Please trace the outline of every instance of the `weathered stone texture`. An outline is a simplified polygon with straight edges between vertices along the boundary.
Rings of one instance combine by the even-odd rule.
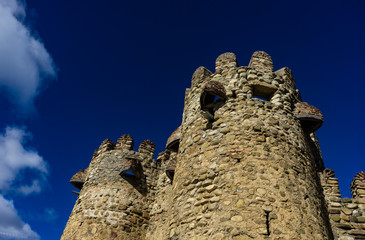
[[[333,170],[329,169],[325,169],[322,174],[320,174],[322,184],[327,204],[332,229],[336,239],[345,240],[365,239],[365,200],[364,196],[359,195],[357,191],[359,185],[364,182],[364,172],[358,173],[354,178],[351,187],[353,198],[341,198],[338,183],[338,178],[335,178],[335,174]]]
[[[153,198],[155,186],[155,179],[157,170],[155,162],[150,154],[151,148],[154,144],[149,141],[145,141],[142,148],[144,149],[143,153],[137,152],[123,148],[113,149],[114,144],[109,140],[104,142],[96,153],[90,164],[85,181],[70,217],[61,239],[69,240],[86,239],[143,239],[148,228],[150,207]],[[135,174],[133,175],[120,172],[129,165],[132,159],[141,165],[141,174]]]
[[[363,172],[356,175],[352,185],[353,199],[342,199],[338,189],[338,179],[334,178],[334,172],[324,167],[317,137],[313,132],[323,124],[323,116],[318,109],[302,101],[289,68],[282,68],[274,73],[272,59],[267,53],[260,51],[254,53],[248,66],[238,66],[236,56],[232,53],[224,53],[217,58],[215,74],[200,66],[193,75],[191,88],[186,90],[182,124],[168,139],[165,151],[158,155],[157,162],[152,159],[155,147],[148,139],[142,142],[137,153],[133,151],[133,139],[128,135],[121,136],[116,145],[109,140],[103,142],[100,148],[96,151],[89,167],[79,196],[61,239],[136,239],[145,240],[262,239],[316,239],[361,239],[365,238],[364,187]],[[130,170],[135,175],[127,175]]]

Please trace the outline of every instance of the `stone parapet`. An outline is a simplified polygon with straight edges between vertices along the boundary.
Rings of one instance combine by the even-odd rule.
[[[327,203],[327,207],[332,229],[335,239],[344,240],[348,240],[365,239],[365,198],[341,198],[338,182],[338,178],[335,178],[335,172],[330,169],[325,169],[322,174],[320,174],[322,186],[325,197]],[[353,189],[355,179],[361,179],[361,175],[357,174],[350,188]]]
[[[71,180],[83,180],[84,182],[74,208],[64,231],[61,239],[69,240],[72,239],[77,240],[126,239],[137,240],[144,239],[149,222],[149,214],[156,190],[155,184],[158,173],[158,169],[153,167],[151,163],[154,162],[151,148],[155,145],[150,141],[145,141],[142,148],[146,151],[136,152],[129,148],[132,144],[130,135],[123,135],[118,141],[116,146],[112,141],[107,140],[102,143],[98,151],[98,154],[94,155],[87,172],[78,172]],[[141,163],[150,163],[146,165]]]

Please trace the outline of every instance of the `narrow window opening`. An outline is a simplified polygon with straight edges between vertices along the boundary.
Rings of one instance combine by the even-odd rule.
[[[232,98],[236,98],[237,97],[236,92],[237,91],[232,91]]]
[[[167,149],[173,152],[178,152],[179,148],[179,139],[175,141],[171,143],[170,143]]]
[[[225,100],[217,96],[210,94],[205,94],[205,96],[203,100],[204,104],[203,106],[202,104],[202,114],[208,121],[208,122],[205,129],[212,129],[212,124],[215,120],[214,116],[216,111],[225,104]]]
[[[166,170],[166,174],[171,181],[171,185],[172,184],[174,176],[175,170],[175,168],[171,167],[167,167]]]
[[[219,109],[224,104],[224,100],[217,96],[209,94],[206,94],[204,101],[204,105],[202,109],[209,113],[212,116],[208,116],[209,119],[208,120],[214,121],[214,115],[215,111]]]
[[[269,212],[266,212],[266,225],[267,233],[264,235],[270,236],[270,223],[269,216]]]
[[[224,105],[224,104],[226,100],[226,93],[224,87],[221,83],[213,81],[211,81],[205,86],[203,90],[200,98],[201,112],[204,117],[208,120],[207,129],[211,128],[210,123],[214,122],[214,115],[217,110]]]

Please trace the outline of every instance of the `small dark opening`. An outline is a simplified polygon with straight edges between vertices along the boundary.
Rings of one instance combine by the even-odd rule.
[[[168,146],[168,150],[172,151],[173,152],[178,152],[179,146],[179,140],[177,140],[175,141]]]
[[[172,184],[174,176],[175,170],[176,169],[169,167],[167,167],[166,170],[166,174],[171,181]]]
[[[204,116],[209,122],[213,122],[214,120],[214,115],[215,111],[219,109],[222,105],[223,106],[225,101],[219,97],[208,93],[206,93],[203,102],[204,103],[201,107],[204,112],[205,110]]]
[[[237,91],[232,91],[232,98],[236,98],[237,97],[236,92]]]
[[[205,128],[205,130],[210,129],[212,129],[213,125],[212,122],[208,122]]]
[[[204,100],[205,105],[204,108],[205,108],[210,112],[213,114],[215,110],[216,111],[220,106],[220,103],[224,103],[224,100],[223,100],[217,96],[209,94],[206,94],[205,101]]]
[[[300,121],[303,129],[306,133],[311,133],[318,129],[322,124],[324,122],[314,118],[312,119],[307,118]]]
[[[145,178],[145,176],[143,176],[139,178],[134,174],[130,171],[126,171],[126,172],[120,174],[120,176],[135,188],[138,192],[144,196],[146,196],[148,190]]]
[[[139,180],[138,179],[135,175],[135,174],[130,171],[126,172],[125,172],[121,174],[120,175],[120,176],[130,182],[134,182]]]
[[[269,216],[269,212],[267,212],[266,215],[266,222],[267,234],[265,235],[269,236],[270,234],[270,227]]]
[[[253,93],[253,98],[261,99],[262,100],[266,101],[270,101],[271,98],[275,91],[275,89],[270,88],[260,85],[254,85],[252,89]]]
[[[201,113],[208,121],[206,129],[210,129],[211,128],[211,124],[215,121],[214,117],[215,113],[219,108],[223,106],[226,100],[227,100],[226,93],[224,86],[220,83],[215,81],[209,81],[205,86],[201,94],[200,99]]]

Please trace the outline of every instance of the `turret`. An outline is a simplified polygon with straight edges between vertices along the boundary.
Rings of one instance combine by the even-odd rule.
[[[138,153],[133,151],[133,138],[129,135],[123,135],[118,140],[116,145],[109,139],[105,140],[95,152],[89,167],[86,172],[81,170],[72,177],[70,181],[72,184],[81,190],[68,222],[61,238],[66,240],[71,239],[110,239],[114,238],[123,239],[143,239],[146,229],[143,227],[149,222],[149,212],[154,193],[154,187],[152,183],[155,176],[154,169],[150,166],[153,162],[154,144],[150,140],[146,140],[141,143]]]
[[[267,53],[260,51],[254,53],[248,66],[238,66],[236,56],[232,53],[221,54],[217,59],[215,73],[211,74],[202,67],[198,68],[193,75],[191,88],[186,91],[184,112],[172,190],[173,201],[170,213],[172,219],[167,234],[172,239],[188,239],[194,237],[213,239],[229,239],[239,236],[243,238],[258,239],[270,238],[331,239],[332,235],[328,216],[313,208],[325,209],[326,205],[317,175],[318,167],[318,153],[313,150],[316,146],[310,135],[318,128],[323,121],[322,115],[313,108],[300,108],[301,98],[299,92],[295,87],[293,75],[287,68],[274,73],[272,59]],[[304,111],[311,118],[303,118]]]

